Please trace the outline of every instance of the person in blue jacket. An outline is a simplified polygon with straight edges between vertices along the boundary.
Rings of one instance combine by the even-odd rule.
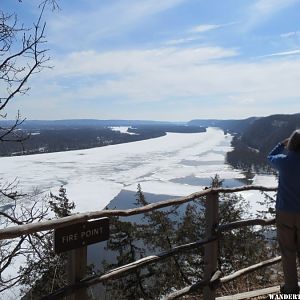
[[[284,277],[285,284],[281,287],[281,292],[287,294],[298,294],[299,292],[297,272],[297,256],[300,261],[300,130],[298,129],[293,132],[289,138],[276,145],[276,147],[272,150],[268,156],[268,159],[273,166],[279,171],[279,176],[278,189],[276,203],[276,216],[277,236],[281,253]]]

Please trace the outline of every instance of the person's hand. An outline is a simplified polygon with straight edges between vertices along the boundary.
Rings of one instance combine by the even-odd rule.
[[[283,140],[282,143],[286,148],[289,141],[289,138],[287,138]]]

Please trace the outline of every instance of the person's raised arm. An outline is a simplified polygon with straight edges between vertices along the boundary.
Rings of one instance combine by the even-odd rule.
[[[284,140],[276,145],[272,150],[267,157],[267,158],[272,165],[276,168],[279,169],[282,162],[286,157],[286,156],[284,153],[284,151],[289,141],[288,137],[287,139]]]

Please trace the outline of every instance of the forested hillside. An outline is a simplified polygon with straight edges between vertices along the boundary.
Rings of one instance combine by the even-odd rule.
[[[277,143],[290,136],[291,133],[296,129],[300,128],[300,113],[288,115],[281,114],[264,117],[257,119],[251,124],[240,134],[235,136],[232,143],[235,149],[227,155],[227,161],[235,167],[240,167],[244,169],[248,169],[252,167],[256,169],[264,169],[269,167],[266,157],[270,151]]]
[[[250,117],[250,118],[238,120],[227,120],[207,119],[201,119],[191,120],[188,124],[188,125],[193,126],[216,127],[218,127],[226,131],[233,133],[242,133],[258,119],[258,118],[254,117]]]

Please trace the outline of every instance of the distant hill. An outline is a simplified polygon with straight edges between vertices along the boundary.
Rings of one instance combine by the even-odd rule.
[[[120,126],[126,126],[131,127],[129,126],[152,125],[171,125],[176,124],[180,125],[180,123],[166,122],[162,121],[140,120],[108,120],[86,119],[67,119],[65,120],[27,120],[19,127],[25,129],[56,129],[79,128],[98,128]],[[9,120],[5,121],[0,121],[0,126],[8,126],[13,124],[14,122],[13,120]]]
[[[268,168],[269,164],[267,162],[266,157],[270,151],[277,143],[290,136],[291,133],[296,129],[300,128],[300,113],[290,115],[282,114],[271,115],[254,120],[252,124],[245,128],[242,133],[234,138],[232,144],[235,149],[231,152],[227,154],[227,161],[235,167],[241,167],[245,169],[255,166],[257,167],[262,166]]]
[[[279,114],[261,118],[257,120],[250,126],[245,130],[242,136],[242,141],[246,143],[251,147],[256,148],[263,152],[269,151],[275,144],[290,136],[291,133],[296,129],[300,128],[300,113],[289,115]]]
[[[195,126],[214,127],[218,127],[226,131],[234,133],[242,133],[252,125],[255,121],[259,119],[260,118],[254,117],[249,117],[251,118],[236,120],[227,120],[207,119],[200,119],[192,120],[187,123],[190,126]]]

